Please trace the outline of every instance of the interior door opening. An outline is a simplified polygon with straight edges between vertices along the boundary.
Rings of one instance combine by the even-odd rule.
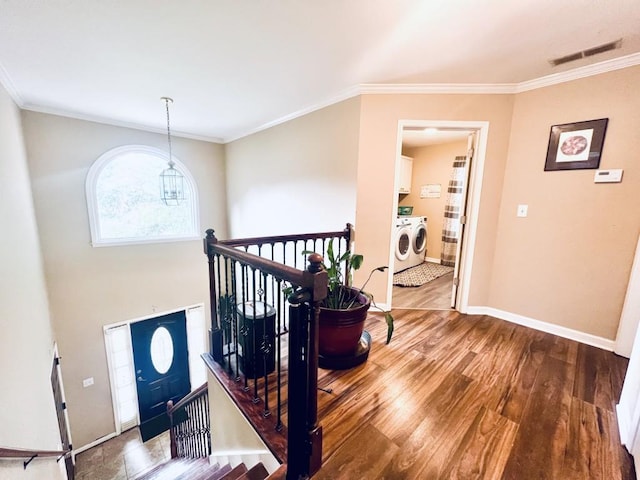
[[[393,308],[450,309],[466,310],[473,246],[477,224],[477,209],[488,127],[488,122],[429,121],[401,120],[399,124],[394,203],[394,213],[390,262],[394,276],[390,278],[388,290]],[[415,248],[409,260],[399,257],[396,253],[401,232],[406,232],[407,227],[414,227],[409,238]],[[417,225],[424,225],[424,231],[417,231]],[[423,241],[425,246],[423,250],[419,248]]]
[[[166,415],[166,401],[172,400],[176,402],[192,390],[206,382],[206,370],[200,356],[206,349],[206,333],[203,304],[110,326],[104,328],[115,421],[116,435],[139,424],[143,442],[168,429],[168,419]]]
[[[186,318],[184,310],[142,321],[130,324],[140,420],[140,431],[143,442],[169,429],[169,420],[165,410],[168,401],[176,403],[190,392],[191,386],[189,376]]]

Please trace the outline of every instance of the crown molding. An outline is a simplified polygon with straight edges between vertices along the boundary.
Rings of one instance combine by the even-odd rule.
[[[325,101],[302,109],[250,130],[224,139],[223,143],[229,143],[296,118],[355,96],[369,94],[515,94],[546,87],[633,66],[640,65],[640,52],[559,73],[519,83],[491,84],[361,84],[344,91],[340,94]]]
[[[516,93],[517,84],[444,84],[363,84],[359,85],[360,94],[511,94]]]
[[[23,108],[24,103],[13,82],[7,71],[0,62],[0,84],[2,85],[14,102],[19,108]]]
[[[222,138],[171,130],[173,136],[221,144],[229,143],[289,121],[356,96],[370,94],[516,94],[584,78],[625,68],[640,65],[640,52],[629,55],[593,64],[519,83],[485,84],[362,84],[351,87],[331,97],[248,130],[240,131],[228,137]],[[135,123],[116,120],[98,116],[67,111],[55,108],[30,104],[25,104],[4,66],[0,63],[0,83],[19,108],[26,110],[88,121],[120,127],[129,128],[154,133],[165,134],[163,129]]]
[[[166,129],[149,126],[131,122],[127,122],[95,115],[91,115],[38,105],[27,104],[20,107],[24,110],[53,115],[114,126],[144,131],[146,132],[166,135]],[[171,128],[171,136],[221,144],[224,143],[222,139],[217,137],[212,137],[177,131]]]
[[[549,75],[517,84],[515,93],[520,93],[541,88],[571,81],[609,72],[638,65],[640,65],[640,53],[635,53],[625,56],[616,58],[558,73]]]
[[[343,91],[329,98],[317,103],[313,104],[269,122],[260,125],[250,130],[235,134],[224,139],[222,143],[229,143],[259,132],[287,122],[297,118],[348,99],[355,97],[361,94],[359,86],[354,86]]]

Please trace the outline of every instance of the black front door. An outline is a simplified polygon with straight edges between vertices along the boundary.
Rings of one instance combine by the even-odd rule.
[[[167,430],[169,425],[166,410],[166,403],[171,399],[175,404],[190,391],[185,311],[182,311],[147,320],[131,323],[131,331],[140,418],[140,430],[143,442]]]

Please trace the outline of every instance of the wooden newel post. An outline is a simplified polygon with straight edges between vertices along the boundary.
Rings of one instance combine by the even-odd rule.
[[[177,446],[175,434],[175,431],[173,427],[173,414],[172,410],[174,404],[172,400],[167,401],[167,414],[169,418],[170,448],[171,458],[177,458]]]
[[[309,313],[310,324],[309,329],[308,352],[308,402],[307,419],[308,439],[311,449],[309,475],[314,475],[322,466],[322,426],[318,425],[317,410],[318,365],[319,345],[319,322],[320,304],[327,294],[328,278],[323,266],[323,257],[315,252],[308,256],[309,265],[307,271],[313,275],[313,304]]]
[[[218,242],[213,229],[206,229],[206,236],[203,241],[204,251],[208,258],[209,271],[210,311],[211,320],[210,335],[210,353],[217,362],[223,361],[223,339],[222,330],[219,325],[216,287],[215,274],[215,262],[216,256],[211,247]]]
[[[314,253],[308,257],[310,265],[304,273],[302,288],[289,297],[290,308],[289,363],[288,433],[287,480],[297,480],[307,478],[319,470],[322,462],[322,429],[317,423],[318,334],[319,303],[327,296],[328,277],[323,267],[323,257]]]

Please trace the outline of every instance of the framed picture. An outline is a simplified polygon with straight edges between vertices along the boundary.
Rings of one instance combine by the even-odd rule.
[[[601,155],[608,119],[600,119],[557,125],[553,125],[551,128],[546,160],[544,171],[583,169],[595,169],[599,167]]]

